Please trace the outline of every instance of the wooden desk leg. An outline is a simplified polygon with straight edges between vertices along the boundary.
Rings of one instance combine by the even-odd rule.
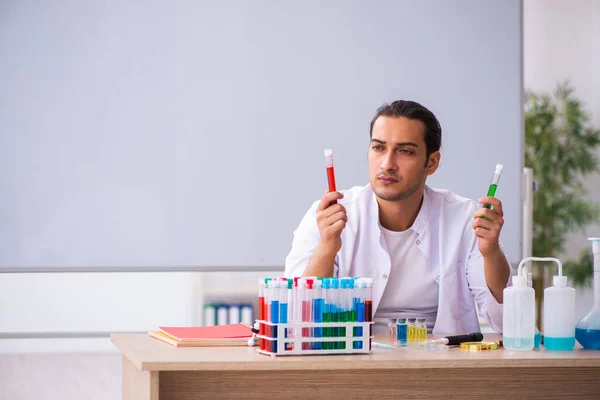
[[[122,400],[158,400],[159,388],[158,382],[159,376],[158,371],[142,371],[138,369],[125,357],[123,357],[123,381],[122,383],[123,393]]]

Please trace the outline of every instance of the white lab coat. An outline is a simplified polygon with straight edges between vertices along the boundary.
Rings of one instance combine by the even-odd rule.
[[[439,287],[438,313],[432,333],[452,334],[476,332],[480,330],[477,311],[497,333],[502,331],[502,305],[496,301],[485,283],[483,258],[477,247],[477,241],[472,228],[473,216],[478,206],[474,201],[459,196],[449,191],[432,189],[426,186],[422,205],[419,213],[411,228],[417,232],[415,243],[424,254],[429,262],[440,267],[437,280]],[[335,259],[334,266],[334,276],[349,276],[370,277],[374,278],[373,297],[373,315],[379,305],[386,286],[391,267],[390,257],[379,224],[379,210],[372,188],[368,185],[344,191],[344,198],[339,202],[346,208],[348,221],[342,233],[342,246]],[[285,272],[286,277],[301,276],[319,242],[320,235],[316,221],[317,200],[306,214],[295,232],[291,251],[286,259]]]

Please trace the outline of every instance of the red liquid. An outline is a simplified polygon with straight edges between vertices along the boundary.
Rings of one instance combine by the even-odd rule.
[[[270,304],[266,304],[267,316],[269,323],[272,319],[272,313],[271,306]],[[268,325],[265,326],[266,336],[271,337],[272,337],[272,326]],[[272,352],[272,341],[270,340],[265,340],[266,348],[267,351]]]
[[[310,322],[310,302],[308,301],[303,301],[302,304],[302,321],[305,322]],[[309,337],[310,335],[310,328],[302,328],[302,337]],[[306,342],[308,343],[302,343],[302,347],[305,351],[310,349],[310,343]]]
[[[335,192],[336,190],[336,184],[335,180],[334,167],[332,166],[330,167],[326,167],[328,182],[329,188],[329,192]]]
[[[372,301],[366,300],[365,303],[365,322],[371,322],[372,320]],[[372,334],[372,325],[370,325],[369,328],[369,336],[373,335]],[[369,350],[371,350],[371,340],[369,340]]]
[[[265,301],[264,297],[260,297],[258,298],[259,320],[265,320],[265,314],[264,316],[265,310],[264,311],[265,306]],[[264,335],[264,324],[260,323],[259,324],[259,333],[260,335]],[[261,350],[264,350],[264,339],[259,339],[259,346]]]

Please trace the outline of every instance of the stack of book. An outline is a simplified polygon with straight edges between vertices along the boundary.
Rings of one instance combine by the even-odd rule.
[[[247,344],[253,333],[250,326],[246,324],[239,323],[235,324],[216,326],[194,327],[161,327],[157,330],[149,331],[149,336],[176,347],[203,347],[212,346],[216,347],[243,346]]]

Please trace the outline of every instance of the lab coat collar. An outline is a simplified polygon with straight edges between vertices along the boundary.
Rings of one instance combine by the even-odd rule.
[[[377,285],[383,285],[382,289],[374,292],[373,305],[373,311],[374,313],[377,309],[387,284],[387,279],[381,279],[382,275],[388,277],[391,269],[391,261],[387,245],[382,232],[379,220],[379,209],[375,194],[369,184],[366,189],[370,192],[371,199],[368,204],[367,213],[371,222],[371,231],[374,238],[378,237],[379,248],[375,251],[373,260],[376,271],[373,282]],[[409,229],[413,229],[417,233],[416,244],[422,253],[429,259],[429,235],[427,235],[429,228],[430,215],[432,210],[432,190],[427,186],[425,186],[422,204],[416,219],[413,224]]]

